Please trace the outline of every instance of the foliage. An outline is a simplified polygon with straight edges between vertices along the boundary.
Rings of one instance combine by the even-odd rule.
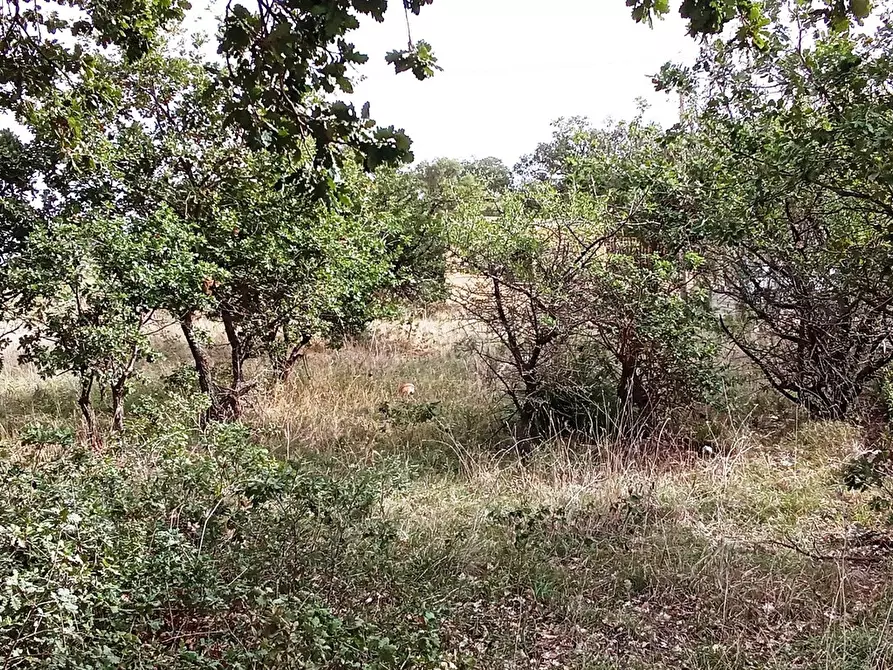
[[[352,104],[328,100],[317,93],[352,93],[351,69],[366,62],[369,56],[358,52],[346,36],[358,27],[362,16],[382,22],[388,5],[387,0],[348,3],[332,2],[321,3],[302,0],[280,0],[269,4],[259,4],[256,13],[242,5],[228,6],[223,22],[219,50],[228,63],[220,82],[236,94],[227,105],[228,118],[247,130],[256,144],[264,146],[288,145],[297,138],[313,140],[316,163],[329,168],[338,160],[337,146],[344,143],[360,152],[369,168],[411,157],[409,140],[404,133],[393,128],[379,128],[368,118],[368,104],[359,115]],[[429,45],[422,40],[414,44],[410,38],[409,48],[390,52],[385,59],[399,72],[411,71],[418,80],[428,78],[438,66]],[[406,11],[416,14],[432,0],[403,0]]]
[[[29,206],[29,199],[34,194],[36,170],[35,159],[23,141],[9,130],[1,130],[0,135],[0,174],[4,175],[0,183],[0,256],[5,261],[18,250],[34,222],[35,218],[34,210]]]
[[[761,49],[767,46],[769,30],[780,22],[776,3],[757,0],[684,0],[680,4],[679,13],[688,23],[688,33],[693,36],[720,34],[728,24],[735,24],[734,41]],[[801,2],[802,10],[823,21],[836,31],[846,30],[852,23],[860,23],[871,14],[872,6],[871,0],[853,0],[846,2],[831,0]],[[670,2],[666,0],[627,0],[626,5],[632,8],[632,16],[635,21],[651,24],[654,16],[661,17],[670,12]]]
[[[705,263],[699,245],[704,235],[695,194],[701,194],[700,175],[707,160],[704,149],[684,134],[667,135],[640,119],[596,129],[583,117],[557,121],[552,141],[541,144],[515,167],[528,186],[502,220],[500,233],[486,232],[471,251],[472,267],[481,268],[493,285],[491,298],[471,301],[474,314],[496,328],[497,339],[521,355],[502,362],[530,384],[527,394],[541,383],[530,375],[535,364],[553,368],[547,423],[577,427],[603,424],[617,408],[636,409],[645,425],[672,410],[706,398],[717,382],[712,316],[702,276]],[[546,350],[567,349],[550,363]]]
[[[345,364],[346,389],[279,387],[256,410],[270,425],[209,422],[240,417],[244,396],[263,381],[266,365],[282,380],[316,337],[335,347],[396,307],[444,299],[454,253],[469,275],[460,298],[478,351],[513,405],[519,444],[547,437],[690,430],[675,420],[713,399],[719,371],[715,294],[731,298],[735,312],[720,319],[725,334],[777,390],[819,418],[846,418],[893,359],[890,164],[893,25],[885,14],[870,28],[854,29],[872,8],[865,2],[681,1],[691,34],[718,35],[693,69],[666,65],[654,83],[681,92],[688,111],[669,133],[635,118],[599,129],[580,117],[558,121],[554,135],[511,171],[496,158],[386,167],[411,156],[408,137],[343,102],[365,57],[348,40],[362,19],[383,20],[387,1],[272,0],[254,5],[227,4],[215,63],[173,47],[169,31],[187,8],[177,1],[67,2],[64,19],[30,0],[0,2],[0,106],[13,110],[32,140],[0,132],[0,317],[21,327],[20,355],[44,377],[72,372],[80,383],[79,404],[94,451],[70,429],[42,416],[12,437],[0,456],[0,654],[8,667],[340,668],[462,668],[466,649],[492,664],[561,664],[613,662],[667,665],[883,663],[889,607],[879,602],[891,541],[883,532],[847,538],[854,555],[815,553],[773,540],[777,522],[818,543],[834,543],[829,523],[891,509],[889,426],[863,436],[866,450],[842,472],[846,486],[872,491],[871,506],[826,490],[830,450],[847,441],[831,431],[803,444],[799,434],[752,459],[757,443],[735,450],[733,476],[698,478],[713,465],[664,474],[631,461],[586,471],[589,449],[526,460],[521,477],[475,450],[487,433],[475,419],[489,403],[488,389],[468,401],[475,381],[464,360],[439,371],[426,351],[411,372],[430,375],[424,400],[389,401],[378,374],[387,346]],[[180,326],[194,360],[157,382],[153,330],[169,321]],[[430,44],[412,40],[385,58],[397,70],[425,79],[439,69]],[[96,388],[111,390],[116,434],[107,437],[93,412]],[[281,430],[291,460],[278,459],[251,438]],[[636,21],[670,11],[666,0],[628,0]],[[417,489],[397,497],[415,458],[429,468]],[[226,362],[216,361],[207,324],[223,326]],[[358,395],[356,417],[337,414],[338,392]],[[840,601],[840,564],[862,562],[846,575],[854,600]],[[753,538],[744,554],[716,535]],[[813,538],[802,518],[813,511],[823,530]],[[431,0],[405,0],[407,19]],[[381,447],[405,449],[391,463]],[[331,462],[315,447],[336,444]],[[446,459],[450,472],[429,470]]]
[[[881,439],[869,445],[858,454],[845,462],[840,470],[839,478],[847,489],[869,493],[870,505],[873,511],[879,514],[882,522],[889,526],[893,525],[893,452],[889,427],[884,432]],[[881,549],[891,546],[889,537],[881,537],[880,541],[868,537],[870,531],[865,534],[866,545],[878,544]]]
[[[340,148],[346,145],[360,152],[369,168],[410,158],[410,141],[401,129],[379,127],[368,116],[368,105],[359,113],[352,104],[327,98],[324,94],[353,92],[352,69],[368,60],[347,38],[364,16],[382,21],[388,0],[344,3],[279,0],[273,3],[259,3],[253,12],[249,5],[228,2],[219,33],[218,53],[226,67],[215,69],[214,84],[225,91],[225,125],[242,128],[252,147],[294,148],[305,141],[314,166],[326,171],[340,161]],[[0,51],[0,99],[6,107],[20,112],[58,85],[91,79],[101,56],[110,52],[128,64],[136,64],[178,27],[190,3],[149,0],[132,3],[103,4],[76,0],[65,15],[34,3],[9,1],[0,14],[0,28],[4,35]],[[429,45],[421,41],[387,55],[398,71],[409,70],[422,80],[438,67]],[[88,107],[71,107],[64,123],[77,136],[83,113],[106,101],[106,94],[100,91]],[[405,0],[406,10],[417,14],[431,0]],[[316,186],[326,187],[324,178]]]
[[[440,402],[436,401],[428,402],[405,402],[385,402],[379,408],[379,412],[385,420],[398,426],[419,424],[427,422],[437,418],[440,408]]]
[[[132,62],[146,53],[159,33],[182,19],[189,6],[187,2],[163,0],[144,0],[128,3],[97,3],[86,0],[76,0],[68,4],[72,11],[64,15],[52,6],[42,6],[35,2],[5,1],[0,12],[0,26],[4,35],[0,57],[0,102],[6,106],[21,104],[31,96],[52,88],[61,80],[71,80],[90,71],[95,53],[101,48],[116,46]]]
[[[75,214],[67,207],[62,207],[57,215],[33,228],[23,249],[4,268],[5,289],[12,294],[5,317],[20,323],[24,331],[19,340],[20,359],[33,362],[44,377],[71,371],[81,382],[80,406],[94,443],[99,438],[90,402],[90,393],[94,383],[111,387],[117,428],[123,428],[123,402],[128,383],[141,361],[152,359],[154,353],[144,331],[154,312],[153,296],[178,290],[181,285],[195,279],[190,255],[171,233],[172,223],[164,211],[146,221],[127,221],[98,211]]]
[[[71,447],[74,443],[74,434],[69,428],[61,428],[37,423],[26,426],[22,431],[21,440],[22,445],[32,447],[43,447],[48,446]]]
[[[348,36],[366,19],[384,21],[388,0],[342,2],[309,0],[278,0],[251,5],[228,2],[219,32],[218,51],[224,66],[215,70],[214,83],[225,91],[224,124],[241,128],[252,148],[301,149],[312,158],[305,166],[317,168],[316,193],[324,192],[331,169],[343,162],[342,146],[358,151],[369,169],[411,158],[410,141],[402,130],[378,126],[369,117],[368,103],[359,113],[352,104],[332,96],[353,93],[353,69],[367,62],[368,55],[358,52]],[[136,63],[181,23],[189,6],[188,2],[151,0],[111,5],[75,0],[65,15],[34,3],[5,0],[0,26],[4,36],[0,58],[0,99],[9,109],[24,110],[33,99],[65,83],[92,77],[98,56],[113,47],[126,63]],[[730,22],[737,22],[736,41],[765,50],[771,41],[771,31],[785,21],[778,17],[773,3],[738,0],[683,0],[678,11],[688,20],[690,35],[717,34]],[[850,2],[828,1],[803,3],[803,11],[822,19],[836,30],[844,30],[851,21],[861,22],[872,11],[869,0],[854,0]],[[407,48],[389,52],[385,59],[399,72],[411,71],[418,80],[430,77],[438,68],[430,43],[413,40],[410,33]],[[671,11],[669,0],[626,0],[635,21],[648,22]],[[63,122],[76,135],[79,131],[81,113],[88,108],[71,107]],[[402,0],[407,19],[434,0]],[[105,95],[101,91],[91,104],[102,104]]]
[[[448,216],[466,209],[481,207],[485,209],[485,214],[492,214],[498,212],[499,199],[512,187],[512,173],[499,159],[489,158],[462,161],[443,158],[416,165],[412,172],[421,189],[421,199],[426,203],[430,212],[444,216]]]
[[[274,459],[249,441],[244,427],[226,426],[192,446],[171,413],[158,433],[167,437],[120,444],[114,458],[100,457],[70,447],[64,457],[49,463],[4,461],[0,467],[5,482],[0,527],[4,548],[0,554],[4,577],[0,592],[0,651],[10,667],[152,667],[419,668],[441,667],[441,642],[433,614],[427,613],[387,630],[353,616],[336,615],[312,589],[308,576],[316,561],[333,560],[327,552],[337,537],[357,551],[387,550],[392,532],[373,517],[383,483],[370,476],[335,480]],[[344,553],[338,560],[354,560]]]
[[[320,336],[335,344],[361,330],[397,297],[426,301],[442,295],[445,250],[434,212],[421,205],[411,212],[402,205],[415,197],[414,186],[391,172],[374,181],[354,163],[341,166],[338,202],[325,203],[307,197],[305,186],[289,178],[301,153],[247,152],[238,133],[225,125],[224,101],[205,70],[188,54],[174,57],[152,52],[133,67],[99,60],[92,79],[67,91],[50,95],[26,117],[35,138],[30,146],[43,160],[41,202],[28,210],[47,219],[34,229],[6,276],[8,315],[26,322],[25,356],[48,375],[73,370],[82,380],[82,410],[89,426],[94,426],[89,394],[94,383],[112,387],[116,427],[123,428],[123,397],[140,362],[153,356],[145,336],[150,320],[165,312],[180,324],[194,357],[200,389],[210,397],[209,418],[239,417],[242,397],[258,383],[245,376],[246,361],[267,355],[283,379],[313,337]],[[68,152],[68,134],[60,133],[57,121],[67,108],[84,106],[98,88],[111,94],[82,129],[74,156]],[[203,315],[221,320],[231,352],[228,375],[215,370],[197,321]]]
[[[525,181],[550,182],[562,191],[572,188],[567,171],[578,161],[595,152],[596,148],[602,141],[603,135],[593,129],[585,117],[558,118],[552,125],[553,129],[550,141],[540,143],[532,153],[522,156],[514,169]]]
[[[868,385],[893,358],[886,343],[893,327],[893,314],[890,310],[893,288],[881,278],[890,255],[889,244],[866,224],[865,218],[833,196],[817,197],[804,203],[791,194],[782,203],[768,204],[759,216],[768,226],[756,225],[728,248],[718,250],[716,257],[723,270],[720,292],[734,299],[743,311],[737,323],[724,323],[724,330],[783,396],[805,407],[814,418],[840,419],[852,414],[858,399]]]
[[[882,447],[869,450],[853,459],[844,466],[842,473],[843,482],[848,488],[856,490],[863,490],[875,488],[885,489],[887,479],[892,475],[893,456],[889,449]]]
[[[829,30],[808,8],[784,3],[793,20],[774,26],[768,51],[745,59],[721,42],[707,46],[693,71],[673,70],[674,83],[699,96],[690,137],[709,150],[708,167],[693,184],[703,241],[714,270],[714,288],[740,310],[740,320],[725,320],[726,333],[780,394],[806,408],[814,417],[840,419],[850,415],[860,394],[890,360],[891,302],[893,291],[889,274],[891,212],[881,147],[889,136],[889,92],[890,25],[882,21],[873,36]]]
[[[541,186],[507,199],[503,218],[468,222],[461,232],[462,259],[482,280],[470,286],[461,301],[472,322],[481,325],[490,338],[479,349],[490,369],[504,386],[517,412],[519,434],[524,438],[543,436],[555,431],[604,429],[604,414],[613,415],[612,405],[638,416],[635,426],[649,426],[673,410],[705,398],[713,379],[714,345],[709,335],[710,316],[699,290],[689,290],[688,263],[698,263],[694,256],[680,264],[640,245],[614,216],[601,193],[563,195]],[[531,213],[529,202],[537,202]]]
[[[510,189],[513,183],[513,176],[511,170],[498,158],[492,157],[462,161],[462,172],[476,178],[490,194],[501,194]]]
[[[424,304],[441,300],[446,296],[447,241],[445,216],[462,202],[469,193],[467,189],[450,198],[445,198],[441,195],[446,189],[460,188],[451,183],[431,185],[420,176],[420,170],[399,170],[384,168],[378,170],[370,180],[357,179],[351,193],[355,211],[363,223],[364,228],[375,232],[385,246],[381,253],[390,258],[390,289],[399,302],[410,305]]]
[[[706,47],[694,68],[687,74],[701,85],[703,120],[726,126],[721,139],[737,160],[756,153],[745,168],[793,189],[806,185],[845,198],[869,212],[890,216],[887,189],[889,181],[881,147],[889,136],[889,91],[891,47],[891,27],[888,18],[882,18],[873,31],[839,32],[825,29],[815,16],[795,3],[781,3],[791,18],[773,29],[770,51],[744,59],[720,42]],[[757,158],[768,162],[762,168]]]

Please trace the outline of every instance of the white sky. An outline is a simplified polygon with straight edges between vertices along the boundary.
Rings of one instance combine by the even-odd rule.
[[[636,111],[636,97],[643,97],[652,105],[646,116],[668,126],[678,119],[678,98],[654,92],[650,77],[667,61],[693,61],[697,51],[696,42],[686,35],[683,21],[676,14],[655,23],[653,30],[632,20],[623,0],[437,0],[411,20],[412,37],[429,41],[444,71],[421,83],[409,72],[398,75],[384,61],[385,52],[406,45],[406,28],[401,3],[395,0],[385,23],[366,22],[353,36],[358,48],[372,58],[361,70],[367,79],[356,88],[355,102],[371,102],[371,114],[380,124],[402,126],[414,140],[413,149],[418,161],[444,156],[456,158],[497,156],[510,165],[551,135],[550,123],[561,116],[583,115],[597,122],[631,117]]]
[[[369,100],[372,116],[380,124],[404,128],[412,139],[416,160],[497,156],[510,166],[551,136],[551,122],[562,116],[584,115],[596,122],[630,117],[636,113],[636,98],[644,98],[651,105],[646,117],[668,126],[678,119],[678,99],[654,91],[651,78],[666,61],[692,61],[697,53],[697,43],[685,34],[685,23],[674,13],[663,21],[656,21],[653,29],[634,22],[623,0],[437,0],[409,19],[413,38],[431,43],[443,71],[421,83],[409,71],[398,75],[384,59],[387,52],[407,45],[406,23],[401,0],[390,0],[391,9],[382,24],[364,18],[359,29],[348,36],[371,60],[359,69],[364,78],[351,98],[358,108]],[[192,11],[196,28],[214,33],[214,18],[222,12],[222,1],[197,0]]]

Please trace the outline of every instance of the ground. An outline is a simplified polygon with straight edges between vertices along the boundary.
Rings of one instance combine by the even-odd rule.
[[[455,664],[471,658],[477,668],[893,668],[893,554],[886,546],[887,520],[870,493],[849,492],[840,483],[840,466],[860,449],[858,431],[842,424],[812,424],[795,420],[783,430],[761,431],[753,421],[724,422],[708,449],[650,450],[612,442],[584,445],[566,440],[543,445],[524,463],[501,440],[500,403],[450,319],[436,315],[407,324],[381,324],[366,338],[335,351],[314,347],[293,381],[253,396],[246,421],[257,439],[284,459],[307,462],[340,478],[373,471],[386,481],[372,515],[393,530],[393,539],[368,552],[366,535],[345,533],[327,555],[306,570],[304,578],[335,612],[387,624],[412,612],[432,611]],[[29,368],[12,364],[3,373],[1,438],[11,445],[34,423],[63,424],[75,422],[70,379],[41,380]],[[179,364],[183,352],[174,338],[163,344],[171,370]],[[407,400],[396,394],[401,382],[414,383],[417,393]]]

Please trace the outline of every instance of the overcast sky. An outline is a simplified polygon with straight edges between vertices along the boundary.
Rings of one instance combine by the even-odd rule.
[[[647,116],[670,126],[678,118],[678,99],[654,92],[650,78],[666,61],[693,61],[697,46],[685,33],[684,23],[676,15],[655,23],[654,29],[633,22],[623,0],[437,0],[411,20],[412,37],[430,41],[444,71],[421,83],[408,72],[396,77],[392,68],[384,63],[384,53],[406,44],[406,26],[400,1],[382,25],[367,21],[355,34],[355,44],[372,58],[361,70],[367,79],[357,87],[355,98],[359,103],[370,100],[372,115],[379,123],[404,127],[413,139],[416,159],[425,160],[442,156],[458,158],[496,156],[510,164],[550,136],[550,123],[561,116],[584,115],[599,123],[609,117],[619,119],[635,115],[637,97],[645,98],[652,106]]]
[[[353,99],[358,107],[369,100],[372,116],[381,124],[405,128],[412,139],[416,160],[497,156],[511,166],[522,155],[533,150],[536,144],[549,138],[551,122],[562,116],[582,115],[600,123],[609,118],[628,118],[636,113],[636,98],[645,98],[651,106],[647,117],[669,126],[678,118],[678,99],[654,91],[650,77],[667,61],[693,61],[697,51],[696,42],[685,35],[685,24],[675,13],[651,28],[633,22],[623,0],[437,0],[409,19],[413,39],[431,42],[443,71],[421,83],[408,72],[398,76],[383,58],[389,50],[405,48],[407,41],[406,21],[400,0],[392,0],[386,21],[380,24],[365,18],[350,38],[371,60],[359,70],[366,79],[357,86]],[[192,12],[194,25],[213,32],[213,16],[220,14],[198,0]],[[212,7],[221,8],[221,0],[212,0]]]

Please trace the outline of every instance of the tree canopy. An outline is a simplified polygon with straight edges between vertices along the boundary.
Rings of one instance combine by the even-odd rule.
[[[369,60],[349,39],[362,20],[384,21],[389,0],[264,0],[245,4],[227,1],[218,40],[218,58],[212,83],[226,91],[222,112],[226,123],[241,128],[252,147],[299,147],[313,157],[312,165],[324,170],[341,161],[339,148],[348,147],[359,152],[368,168],[411,159],[410,140],[402,130],[378,125],[370,118],[368,104],[359,110],[337,96],[352,92],[356,68]],[[124,3],[97,3],[90,0],[72,0],[63,12],[53,5],[42,5],[33,0],[3,0],[0,20],[0,101],[5,107],[20,111],[47,91],[92,77],[102,55],[113,49],[128,63],[138,62],[183,21],[190,4],[184,0],[142,0]],[[774,3],[737,0],[685,0],[678,6],[694,37],[719,33],[730,23],[737,23],[736,40],[765,49],[778,16]],[[408,47],[389,52],[386,57],[398,73],[408,71],[420,80],[430,77],[438,67],[431,45],[408,35]],[[851,20],[860,21],[870,12],[869,0],[830,0],[805,4],[804,10],[839,29]],[[671,11],[669,0],[626,0],[635,21],[648,22]],[[71,109],[68,120],[71,132],[78,133],[78,114],[102,103],[104,93],[98,90],[83,110]],[[434,0],[402,0],[406,15],[417,14]]]

